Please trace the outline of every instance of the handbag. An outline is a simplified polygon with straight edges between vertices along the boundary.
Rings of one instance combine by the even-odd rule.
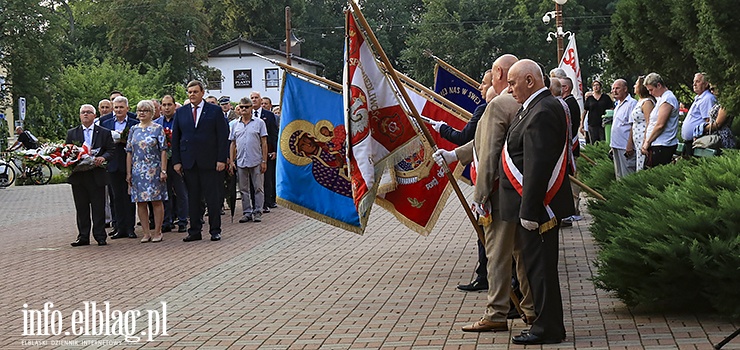
[[[719,150],[722,145],[722,141],[720,136],[715,134],[711,134],[709,135],[705,135],[700,137],[693,141],[693,148],[699,148],[712,149]]]

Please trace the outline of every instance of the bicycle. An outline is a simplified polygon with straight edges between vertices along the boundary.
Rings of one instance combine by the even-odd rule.
[[[52,167],[47,163],[39,163],[27,165],[23,159],[9,152],[2,154],[2,159],[0,159],[0,187],[7,187],[13,184],[16,179],[30,179],[35,185],[44,185],[49,183],[52,177]],[[14,168],[18,169],[20,175],[16,177],[16,172]]]

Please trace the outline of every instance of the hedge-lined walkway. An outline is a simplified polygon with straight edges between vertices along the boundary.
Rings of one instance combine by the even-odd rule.
[[[85,301],[110,301],[114,308],[146,310],[167,301],[169,336],[158,336],[154,341],[128,344],[128,348],[362,349],[489,349],[524,348],[510,343],[510,337],[526,328],[521,321],[511,321],[509,333],[472,334],[460,332],[460,327],[477,319],[482,312],[486,294],[458,292],[454,286],[471,278],[476,262],[474,235],[458,202],[450,199],[433,234],[425,238],[407,230],[382,208],[374,208],[368,232],[363,236],[352,235],[282,208],[264,216],[265,222],[241,224],[224,221],[224,240],[182,243],[183,234],[169,233],[160,244],[143,244],[127,239],[110,241],[108,247],[69,247],[75,228],[71,191],[68,185],[14,187],[0,190],[0,254],[3,258],[0,273],[0,348],[36,348],[34,341],[45,342],[48,349],[57,340],[100,340],[123,341],[122,337],[22,336],[24,302],[37,310],[48,300],[67,317]],[[631,310],[590,283],[596,248],[588,230],[589,216],[563,232],[560,269],[568,335],[565,343],[543,347],[549,349],[709,349],[740,326],[709,315],[667,315]],[[739,338],[724,348],[740,349]],[[470,195],[470,187],[461,186]]]

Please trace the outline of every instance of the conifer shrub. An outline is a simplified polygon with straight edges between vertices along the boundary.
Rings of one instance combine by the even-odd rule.
[[[740,152],[729,150],[720,157],[687,160],[635,173],[607,185],[602,194],[608,199],[604,202],[589,201],[589,210],[594,219],[591,231],[600,248],[595,261],[597,272],[594,281],[599,288],[613,292],[628,305],[648,305],[676,311],[697,308],[702,310],[712,308],[718,312],[736,318],[740,317],[740,235]]]

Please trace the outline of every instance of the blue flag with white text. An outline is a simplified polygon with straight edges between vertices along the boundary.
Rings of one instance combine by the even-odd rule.
[[[484,102],[484,99],[477,87],[472,85],[438,64],[435,67],[435,74],[434,91],[451,102],[466,110],[472,114],[478,106]],[[470,182],[470,165],[465,167],[461,176]]]
[[[361,233],[360,219],[352,197],[352,188],[346,160],[347,137],[344,122],[343,95],[286,72],[282,94],[280,131],[276,172],[278,202],[285,207],[326,223],[357,233]]]
[[[454,74],[438,64],[435,68],[435,76],[434,91],[440,95],[471,113],[473,113],[477,106],[484,103],[484,99],[477,87],[472,85]]]

